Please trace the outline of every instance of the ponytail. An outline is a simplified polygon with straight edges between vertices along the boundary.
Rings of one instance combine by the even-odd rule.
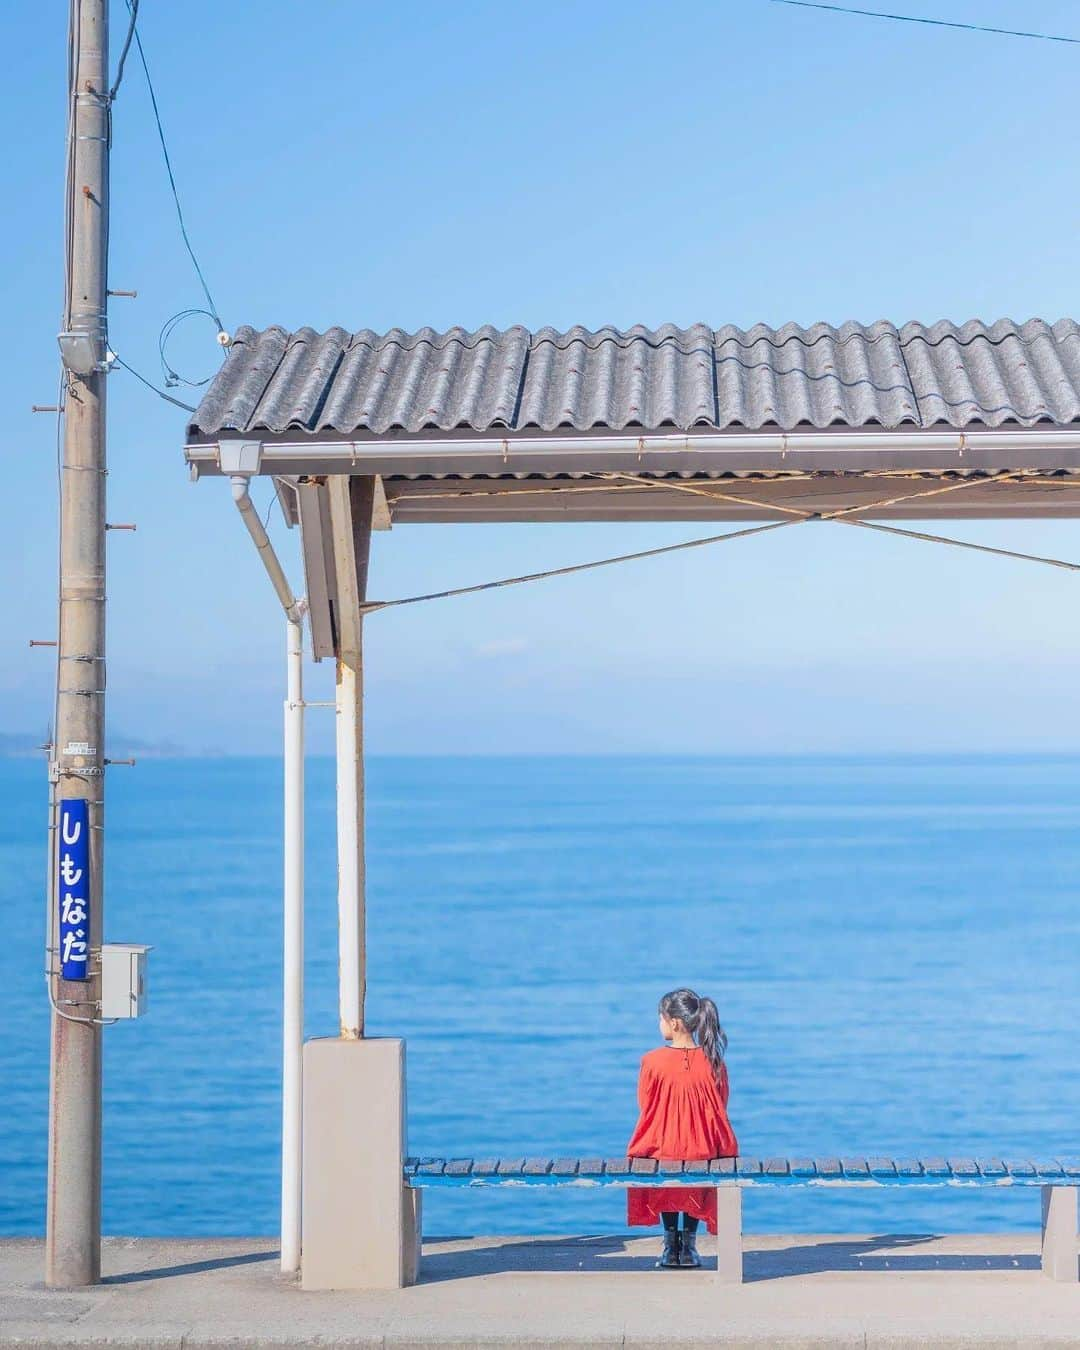
[[[698,1043],[710,1064],[718,1085],[722,1082],[724,1059],[727,1046],[727,1036],[719,1021],[716,1004],[710,998],[702,997],[699,1002],[699,1019],[695,1034]]]
[[[724,1059],[728,1041],[727,1036],[719,1021],[718,1012],[715,1002],[710,998],[699,996],[692,990],[685,988],[667,993],[660,1001],[659,1010],[666,1018],[678,1018],[695,1039],[710,1065],[718,1086],[722,1084]]]

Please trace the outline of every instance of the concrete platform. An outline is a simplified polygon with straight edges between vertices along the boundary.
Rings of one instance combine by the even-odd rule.
[[[1039,1272],[1036,1235],[943,1237],[748,1236],[744,1286],[723,1286],[708,1272],[654,1272],[658,1238],[606,1237],[433,1239],[426,1242],[422,1284],[393,1294],[305,1293],[278,1273],[275,1242],[261,1239],[109,1239],[104,1246],[104,1284],[92,1290],[49,1292],[42,1286],[42,1243],[30,1240],[0,1240],[0,1345],[30,1347],[146,1347],[151,1350],[215,1350],[219,1347],[300,1347],[567,1346],[691,1347],[719,1345],[801,1347],[1080,1347],[1080,1285],[1054,1284]]]

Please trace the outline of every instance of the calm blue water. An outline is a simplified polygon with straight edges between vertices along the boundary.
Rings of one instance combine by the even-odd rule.
[[[633,1121],[637,1058],[655,1042],[654,1004],[662,991],[685,981],[715,996],[730,1034],[733,1120],[745,1153],[1078,1154],[1080,1075],[1075,1071],[1080,915],[1080,759],[381,759],[369,765],[370,1031],[408,1037],[410,1145],[415,1153],[620,1154]],[[280,1005],[279,763],[271,760],[148,761],[111,775],[107,939],[151,942],[151,1011],[143,1021],[106,1030],[105,1231],[128,1234],[268,1234],[276,1232]],[[6,996],[0,1057],[0,1233],[42,1231],[48,1016],[42,974],[44,773],[36,762],[0,761],[0,839],[5,917],[0,971]],[[746,1197],[750,1230],[990,1230],[1034,1225],[1038,1193],[792,1193]],[[621,1230],[624,1204],[616,1193],[428,1193],[425,1220],[431,1233]],[[309,764],[308,1034],[337,1030],[332,762]]]

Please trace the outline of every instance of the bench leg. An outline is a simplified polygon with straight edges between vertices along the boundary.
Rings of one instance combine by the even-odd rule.
[[[720,1282],[741,1284],[743,1280],[742,1211],[742,1190],[735,1186],[717,1187],[717,1234],[716,1239],[717,1261],[717,1277]]]
[[[1076,1187],[1042,1186],[1042,1238],[1041,1257],[1043,1274],[1056,1281],[1077,1283],[1078,1279],[1078,1208]]]
[[[406,1186],[404,1190],[403,1205],[404,1216],[402,1237],[403,1243],[403,1254],[402,1265],[404,1286],[412,1286],[418,1282],[420,1269],[422,1241],[422,1190]]]

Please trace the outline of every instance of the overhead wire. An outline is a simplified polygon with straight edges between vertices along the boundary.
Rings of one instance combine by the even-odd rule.
[[[770,0],[770,2],[802,8],[902,22],[991,34],[1067,44],[1080,45],[1080,38],[1025,30],[1017,30],[967,22],[946,20],[922,16],[904,15],[824,2],[824,0]]]
[[[129,7],[129,23],[118,61],[117,72],[108,96],[110,103],[114,101],[123,79],[125,65],[135,31],[139,4],[139,0],[130,0]]]
[[[139,0],[126,0],[129,16],[129,22],[109,100],[114,99],[122,81],[126,59],[134,43],[143,72],[182,239],[209,308],[188,308],[175,314],[163,324],[158,337],[158,350],[163,379],[166,389],[180,385],[197,388],[209,382],[210,377],[204,380],[190,380],[180,374],[169,361],[166,352],[168,340],[179,323],[194,315],[206,315],[217,328],[219,342],[227,343],[227,338],[223,339],[224,326],[188,231],[159,107],[155,89],[138,25]],[[113,348],[112,354],[116,362],[160,398],[188,412],[195,411],[193,406],[170,395],[120,357]],[[66,297],[65,308],[70,304]]]
[[[133,38],[146,81],[149,96],[182,238],[203,292],[210,312],[220,331],[225,329],[188,233],[159,109],[155,90],[138,27],[133,21],[132,30]],[[137,0],[127,0],[129,11],[137,5]]]
[[[908,501],[975,486],[986,486],[1001,482],[1022,483],[1031,479],[1029,471],[1014,471],[998,475],[992,479],[974,478],[923,492],[907,494],[901,497],[856,505],[831,512],[818,513],[773,502],[766,502],[683,483],[665,483],[659,480],[646,480],[633,475],[603,475],[608,478],[626,479],[632,482],[654,482],[657,487],[667,487],[674,490],[783,513],[790,519],[800,519],[806,522],[821,520],[854,527],[869,529],[926,542],[931,542],[1018,560],[1035,562],[1072,571],[1080,571],[1080,565],[1043,555],[1035,555],[918,531],[853,518],[854,513],[882,509]]]
[[[626,487],[650,487],[654,490],[681,491],[718,501],[783,513],[784,519],[699,539],[689,539],[677,544],[668,544],[582,563],[514,576],[429,593],[360,604],[360,614],[370,614],[385,609],[397,609],[403,605],[416,605],[434,599],[451,599],[459,595],[472,595],[509,586],[521,586],[527,583],[607,567],[676,552],[764,534],[787,525],[806,525],[813,521],[828,521],[838,525],[849,525],[936,544],[944,544],[1030,563],[1044,563],[1050,567],[1061,567],[1068,571],[1080,571],[1080,564],[1043,556],[1039,553],[1027,553],[926,533],[854,518],[870,510],[882,510],[911,501],[1004,482],[1021,483],[1031,476],[1031,470],[1012,470],[991,478],[967,478],[919,491],[838,508],[829,512],[815,512],[777,502],[764,502],[754,498],[661,478],[645,478],[635,474],[597,474],[589,476],[611,483],[621,483]]]
[[[1035,562],[1075,572],[1080,572],[1080,564],[1042,555],[1035,555],[956,539],[887,525],[877,522],[858,520],[850,520],[843,523],[862,528],[979,552],[1018,560]]]
[[[765,533],[804,522],[798,519],[786,519],[734,531],[568,566],[425,594],[385,601],[377,601],[360,604],[361,614],[433,600],[451,598],[572,574],[625,562],[658,556]]]
[[[184,402],[176,398],[159,388],[121,357],[114,350],[110,349],[115,362],[129,372],[144,385],[162,399],[188,412],[196,412],[195,406]]]
[[[853,518],[857,514],[993,483],[1023,482],[1031,470],[1007,471],[990,479],[977,477],[935,486],[925,490],[853,505],[826,512],[817,512],[666,479],[649,479],[638,475],[614,473],[589,475],[611,483],[621,483],[629,487],[681,491],[712,499],[783,513],[786,518],[765,524],[627,554],[430,593],[362,604],[360,608],[362,614],[435,600],[452,598],[556,577],[757,535],[787,526],[821,521],[881,531],[892,534],[1080,572],[1080,565],[1048,557],[993,547]]]
[[[169,362],[166,352],[168,343],[178,325],[191,317],[204,316],[210,319],[220,331],[220,320],[208,310],[197,307],[189,307],[174,314],[162,325],[158,337],[158,350],[163,379],[167,389],[182,384],[192,388],[202,388],[211,381],[212,375],[200,380],[192,380],[179,374]]]
[[[725,491],[717,491],[709,487],[647,479],[640,475],[609,473],[598,475],[609,480],[637,483],[649,483],[718,500],[770,510],[807,519],[830,521],[843,524],[856,523],[846,519],[857,513],[883,509],[909,501],[963,490],[986,485],[987,480],[979,478],[967,478],[914,493],[908,493],[867,503],[859,503],[827,512],[817,512],[773,502],[765,502]],[[991,481],[1014,480],[1026,471],[1010,471]]]

